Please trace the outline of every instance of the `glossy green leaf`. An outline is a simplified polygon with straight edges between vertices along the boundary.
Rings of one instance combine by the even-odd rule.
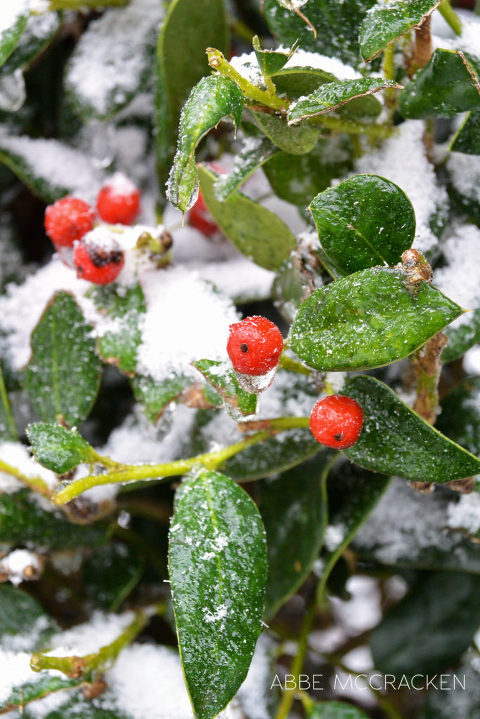
[[[448,344],[445,348],[442,354],[442,362],[447,363],[456,360],[463,356],[466,351],[476,344],[480,342],[480,309],[475,309],[469,314],[464,323],[458,327],[447,327],[445,333],[448,339]]]
[[[83,438],[76,429],[68,429],[58,424],[41,422],[34,424],[30,424],[26,430],[32,447],[35,458],[41,465],[61,475],[69,471],[82,462],[91,462],[95,456],[90,445]]]
[[[289,125],[294,125],[302,121],[334,110],[356,99],[376,93],[387,88],[401,88],[396,82],[378,77],[368,77],[359,79],[338,81],[325,84],[306,97],[301,98],[290,106],[287,116]]]
[[[276,51],[269,49],[262,49],[260,43],[258,36],[255,36],[252,42],[257,62],[263,75],[269,77],[282,69],[294,53],[295,49],[295,45],[288,51]]]
[[[4,379],[2,370],[0,365],[0,441],[13,441],[17,440],[17,431]]]
[[[239,385],[234,370],[223,362],[204,359],[194,362],[194,365],[205,378],[221,396],[227,405],[231,407],[234,412],[244,415],[254,415],[257,409],[258,395],[246,391]]]
[[[81,680],[77,679],[68,679],[57,676],[49,675],[46,676],[40,675],[32,681],[22,683],[12,689],[11,693],[2,701],[0,701],[0,712],[7,711],[13,712],[16,708],[20,711],[22,716],[29,716],[25,710],[25,706],[31,702],[40,699],[60,690],[73,688],[81,684]]]
[[[381,264],[394,265],[400,261],[402,253],[411,247],[415,237],[415,213],[410,201],[403,191],[395,183],[376,175],[357,175],[326,190],[314,198],[309,208],[318,232],[322,248],[336,267],[341,273],[348,274]]]
[[[62,512],[53,512],[43,509],[34,496],[27,490],[21,490],[11,494],[0,494],[0,543],[33,547],[41,549],[64,550],[98,546],[104,544],[107,539],[107,528],[99,525],[90,525],[84,526],[72,523],[67,520]]]
[[[162,188],[167,179],[172,160],[181,109],[188,97],[191,90],[210,69],[207,62],[205,51],[207,47],[214,46],[228,55],[229,35],[224,0],[173,0],[168,5],[158,38],[156,65],[155,106],[155,137],[159,183]]]
[[[198,177],[195,161],[195,150],[201,139],[224,118],[230,116],[236,128],[240,124],[243,108],[243,95],[237,85],[229,79],[216,75],[204,78],[194,87],[181,112],[177,150],[170,173],[167,188],[167,197],[172,204],[183,211],[188,210],[195,202],[198,196]]]
[[[309,153],[313,148],[318,140],[319,134],[319,130],[314,127],[306,125],[299,127],[290,127],[285,120],[277,116],[266,113],[251,111],[257,124],[269,139],[282,150],[295,155],[303,155]]]
[[[323,84],[335,82],[339,79],[331,73],[318,68],[306,67],[290,67],[273,74],[272,79],[276,86],[277,92],[282,93],[293,99],[297,99],[304,95],[309,95],[316,90]]]
[[[219,473],[204,470],[186,481],[180,489],[170,530],[169,570],[179,645],[185,679],[196,717],[200,719],[213,719],[231,700],[246,676],[261,627],[267,571],[267,554],[264,528],[256,506],[245,492],[229,478]]]
[[[251,259],[260,266],[272,270],[278,269],[296,245],[295,237],[291,231],[278,216],[240,193],[232,194],[226,202],[220,202],[216,197],[214,184],[216,176],[212,171],[200,165],[198,170],[203,198],[210,213],[222,231],[242,253]]]
[[[432,494],[423,494],[416,492],[403,480],[394,478],[364,526],[360,528],[353,541],[352,549],[362,561],[378,564],[398,569],[429,569],[463,571],[480,575],[480,545],[471,541],[464,528],[452,526],[452,515],[455,511],[459,495],[444,487],[437,487]]]
[[[450,146],[451,151],[475,155],[480,155],[480,109],[467,113],[464,121],[456,133]]]
[[[138,284],[120,293],[117,287],[111,285],[95,287],[91,295],[97,308],[107,316],[112,323],[112,329],[105,331],[98,340],[98,351],[102,359],[109,364],[113,364],[124,373],[131,375],[135,374],[137,363],[137,351],[142,339],[141,334],[141,327],[142,317],[146,311],[146,304],[141,286]]]
[[[329,701],[319,703],[315,703],[308,707],[306,715],[307,719],[368,719],[367,715],[364,712],[350,704],[343,702]]]
[[[264,481],[260,486],[260,511],[266,528],[269,563],[269,570],[266,594],[266,618],[272,617],[284,603],[303,583],[309,574],[322,545],[327,519],[326,491],[325,486],[331,453],[323,451],[315,457],[275,478]]]
[[[252,174],[272,157],[280,152],[279,148],[272,143],[267,137],[263,138],[247,138],[241,150],[235,157],[233,165],[230,171],[227,175],[220,175],[215,182],[214,189],[217,198],[221,201],[225,201],[235,192],[240,189],[243,184]]]
[[[29,14],[29,11],[25,9],[24,11],[21,10],[15,13],[11,13],[11,23],[8,27],[4,27],[4,23],[2,23],[2,28],[0,31],[0,66],[4,63],[14,50],[18,43],[26,27]],[[5,17],[9,18],[10,16],[8,15]]]
[[[480,454],[480,378],[474,377],[465,380],[445,396],[441,402],[441,412],[438,416],[436,426],[442,432],[474,454]]]
[[[315,38],[310,28],[301,17],[281,5],[275,0],[265,0],[264,7],[265,18],[272,33],[278,38],[282,45],[289,47],[298,39],[301,48],[317,52],[332,57],[338,57],[345,62],[357,65],[361,63],[358,39],[358,31],[361,23],[369,9],[375,4],[377,0],[344,0],[340,2],[336,0],[308,0],[301,8],[302,13],[306,16],[318,32]]]
[[[328,526],[325,539],[325,548],[322,567],[319,580],[324,587],[336,563],[362,526],[366,521],[389,485],[390,478],[364,470],[355,465],[343,461],[336,462],[330,471],[328,485]]]
[[[349,380],[344,388],[344,394],[355,399],[362,407],[364,414],[364,424],[361,435],[355,445],[345,451],[346,456],[352,461],[368,469],[389,474],[396,474],[410,480],[442,483],[472,476],[480,472],[480,459],[443,435],[402,402],[388,386],[370,376],[362,375]]]
[[[121,605],[137,585],[143,573],[145,562],[143,558],[136,549],[126,544],[115,542],[96,549],[83,565],[83,578],[87,593],[96,606],[110,611],[117,612]]]
[[[338,371],[350,369],[366,369],[380,366],[394,362],[407,356],[420,347],[431,337],[463,313],[462,309],[429,284],[422,282],[414,291],[406,285],[406,277],[403,270],[375,267],[339,279],[316,291],[302,303],[291,330],[291,347],[302,360],[315,369]]]
[[[477,600],[480,589],[480,576],[451,572],[435,572],[420,575],[407,596],[391,609],[371,635],[370,644],[376,669],[395,675],[413,675],[417,673],[435,673],[455,662],[468,647],[480,623],[480,604]]]
[[[480,107],[480,59],[467,53],[437,48],[426,66],[417,73],[414,78],[399,95],[399,106],[404,118],[426,118],[438,116],[450,117],[459,113]]]
[[[168,405],[174,400],[178,398],[182,391],[191,384],[191,379],[184,377],[180,375],[172,377],[160,382],[156,381],[150,377],[137,375],[131,379],[131,383],[135,398],[141,406],[147,418],[154,424],[160,419]]]
[[[24,30],[14,50],[0,69],[0,74],[3,76],[13,73],[16,69],[26,69],[32,62],[51,42],[59,29],[61,22],[61,13],[50,12],[38,15],[32,14],[29,16]]]
[[[313,197],[330,186],[332,181],[347,174],[353,167],[351,140],[348,136],[337,134],[327,139],[320,139],[310,153],[301,156],[280,152],[267,160],[263,170],[273,190],[277,196],[286,201],[304,208],[311,202]]]
[[[100,361],[95,353],[95,343],[91,335],[91,328],[85,321],[81,311],[72,295],[65,292],[57,292],[47,306],[31,336],[32,356],[25,373],[25,386],[36,412],[43,421],[56,422],[60,417],[70,426],[78,425],[86,418],[96,398],[100,382],[101,370]]]
[[[361,25],[359,36],[362,57],[367,63],[381,53],[389,43],[408,32],[413,28],[420,26],[439,4],[440,0],[399,0],[391,5],[380,3],[367,14]]]
[[[39,603],[31,596],[22,590],[6,584],[0,584],[0,646],[8,647],[9,642],[21,637],[23,646],[25,651],[34,651],[46,643],[52,634],[58,631],[57,623],[48,616]]]

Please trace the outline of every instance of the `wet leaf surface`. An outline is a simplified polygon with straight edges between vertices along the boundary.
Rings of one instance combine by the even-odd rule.
[[[83,462],[88,462],[92,460],[92,449],[75,428],[70,430],[60,425],[52,423],[38,423],[29,425],[27,432],[35,458],[41,465],[59,474],[64,474]]]

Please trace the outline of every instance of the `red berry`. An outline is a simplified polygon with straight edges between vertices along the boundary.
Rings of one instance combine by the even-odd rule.
[[[193,227],[194,227],[207,237],[212,237],[219,233],[220,231],[218,226],[210,214],[206,206],[201,190],[199,192],[198,199],[189,212],[188,219],[188,223]],[[209,163],[208,166],[218,174],[223,174],[225,171],[223,167],[214,163]]]
[[[317,441],[326,446],[341,450],[352,446],[359,438],[363,424],[363,411],[360,405],[352,398],[341,395],[330,395],[318,401],[311,412],[310,421],[310,430]]]
[[[124,252],[114,238],[96,237],[93,232],[85,237],[82,241],[76,244],[74,251],[74,264],[76,268],[78,277],[89,281],[96,284],[103,285],[113,282],[119,275],[125,263]]]
[[[283,345],[283,339],[279,329],[273,322],[261,316],[251,316],[237,323],[230,325],[227,351],[235,370],[239,373],[256,376],[264,375],[274,368],[278,364]]]
[[[73,246],[74,241],[79,240],[88,232],[93,228],[94,215],[94,211],[92,207],[82,200],[71,196],[68,196],[58,200],[53,204],[46,207],[44,224],[46,232],[54,244],[63,247]]]
[[[97,210],[102,220],[111,224],[122,224],[127,225],[132,224],[139,212],[140,208],[140,198],[141,194],[139,190],[130,180],[120,173],[116,173],[103,185],[99,192],[97,199]]]

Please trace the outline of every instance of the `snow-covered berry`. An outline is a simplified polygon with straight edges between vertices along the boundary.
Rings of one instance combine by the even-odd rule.
[[[230,325],[227,351],[235,370],[240,373],[248,375],[259,376],[266,374],[277,366],[283,346],[283,339],[279,329],[274,323],[262,316],[251,316],[237,323]]]
[[[106,237],[103,232],[101,236],[95,231],[86,235],[80,242],[76,243],[74,250],[74,263],[78,277],[99,285],[103,285],[111,283],[118,277],[125,263],[124,252],[114,237]]]
[[[334,394],[326,397],[318,401],[313,408],[310,418],[310,430],[317,441],[322,444],[335,449],[343,450],[355,444],[359,437],[363,426],[363,411],[360,405],[353,399],[346,396]]]
[[[44,221],[45,231],[55,245],[62,247],[72,247],[74,242],[81,239],[84,235],[92,229],[94,220],[94,210],[89,204],[78,198],[67,196],[58,200],[54,203],[46,208]]]
[[[141,194],[139,189],[126,177],[121,173],[115,173],[101,188],[98,194],[97,201],[97,207],[98,213],[102,220],[111,224],[120,224],[127,225],[132,224],[139,212],[140,208],[140,200]]]

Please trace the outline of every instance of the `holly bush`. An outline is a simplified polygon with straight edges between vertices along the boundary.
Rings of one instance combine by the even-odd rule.
[[[432,0],[6,0],[0,10],[0,714],[31,719],[212,719],[219,714],[237,719],[301,717],[313,719],[462,719],[480,716],[480,483],[480,363],[480,4]]]

